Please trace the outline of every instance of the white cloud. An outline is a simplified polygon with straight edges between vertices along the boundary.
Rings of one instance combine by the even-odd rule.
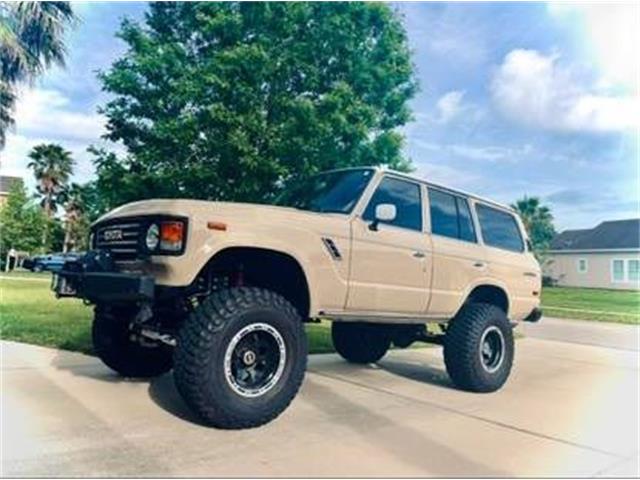
[[[522,159],[522,157],[530,155],[533,151],[533,145],[527,144],[521,147],[510,147],[491,145],[453,144],[440,144],[422,141],[417,141],[417,145],[422,149],[437,152],[445,152],[452,155],[466,159],[471,160],[494,162],[500,161],[509,162],[516,162]]]
[[[639,97],[606,95],[598,93],[596,88],[580,82],[571,66],[561,66],[558,55],[550,55],[546,56],[535,50],[516,49],[508,53],[492,79],[491,90],[494,102],[506,116],[516,121],[533,126],[554,130],[581,131],[622,131],[640,126],[640,101]]]
[[[415,175],[431,182],[456,188],[468,190],[477,190],[479,185],[483,179],[479,176],[465,169],[456,168],[443,163],[434,163],[422,161],[416,164],[416,170]]]
[[[96,142],[104,132],[104,118],[96,113],[71,110],[70,100],[59,91],[50,89],[33,89],[22,92],[16,105],[15,121],[18,133],[33,136],[41,136],[49,138],[83,140],[89,142]]]
[[[95,113],[72,110],[70,100],[57,90],[49,89],[34,89],[22,92],[16,105],[15,122],[17,131],[8,133],[5,147],[0,153],[0,173],[4,175],[13,175],[22,177],[29,188],[34,188],[33,173],[27,169],[29,151],[35,146],[42,143],[58,143],[71,152],[75,162],[73,181],[84,182],[94,177],[94,170],[90,155],[86,150],[90,144],[105,145],[100,137],[104,132],[104,118]],[[115,147],[110,142],[109,147]]]
[[[462,100],[465,93],[464,91],[455,90],[447,93],[438,99],[436,106],[439,114],[438,119],[438,123],[447,123],[459,114],[462,109]]]
[[[602,84],[616,84],[638,89],[638,70],[640,59],[640,29],[638,23],[640,16],[640,4],[631,2],[623,3],[577,3],[553,2],[548,5],[548,10],[553,18],[569,27],[579,26],[585,38],[587,47],[594,56],[603,75]]]
[[[86,151],[88,144],[82,141],[64,140],[59,140],[55,138],[45,137],[29,137],[17,134],[10,133],[7,137],[6,147],[0,153],[0,174],[21,177],[29,189],[35,188],[35,181],[33,177],[33,172],[26,167],[29,162],[28,154],[34,146],[44,143],[58,143],[71,152],[72,156],[75,161],[74,170],[74,174],[72,180],[76,182],[85,182],[91,179],[94,175],[94,168],[91,160],[92,156]],[[96,145],[100,145],[100,142],[95,142]]]

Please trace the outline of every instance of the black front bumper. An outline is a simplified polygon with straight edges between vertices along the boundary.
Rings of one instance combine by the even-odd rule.
[[[98,251],[93,251],[88,253],[80,259],[66,262],[62,269],[53,275],[52,289],[58,298],[63,297],[76,297],[92,303],[101,303],[105,302],[120,303],[143,301],[149,302],[154,299],[155,284],[154,277],[142,274],[118,272],[108,252]]]

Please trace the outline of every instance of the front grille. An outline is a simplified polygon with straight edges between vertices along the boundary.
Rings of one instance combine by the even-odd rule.
[[[129,260],[136,259],[141,249],[141,239],[143,222],[139,221],[120,219],[117,221],[113,221],[95,226],[94,245],[96,249],[107,250],[110,252],[115,260]]]

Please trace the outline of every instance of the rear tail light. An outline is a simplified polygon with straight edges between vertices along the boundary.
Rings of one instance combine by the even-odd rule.
[[[185,229],[184,228],[184,223],[180,221],[164,221],[160,223],[160,250],[170,252],[178,252],[182,250],[183,246]]]

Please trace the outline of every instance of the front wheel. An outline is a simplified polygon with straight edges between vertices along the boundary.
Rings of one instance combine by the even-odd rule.
[[[175,354],[174,379],[178,390],[191,409],[207,424],[220,428],[234,429],[255,427],[271,421],[284,411],[296,395],[304,378],[307,360],[307,344],[304,326],[296,309],[283,297],[269,290],[242,287],[215,292],[199,305],[181,329]]]
[[[514,342],[512,328],[504,312],[496,306],[483,303],[475,303],[465,306],[451,322],[448,327],[444,342],[444,359],[447,371],[452,381],[461,389],[477,392],[490,392],[498,390],[506,381],[510,373],[514,356]]]

